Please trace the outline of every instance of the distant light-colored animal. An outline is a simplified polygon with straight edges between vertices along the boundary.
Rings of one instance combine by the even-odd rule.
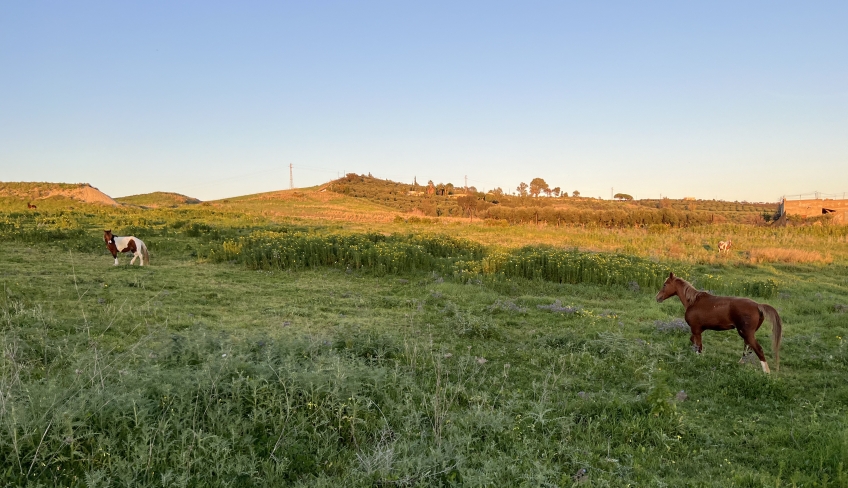
[[[28,202],[27,204],[27,208],[30,209],[37,209],[37,206],[32,204]]]
[[[107,247],[115,259],[115,266],[119,265],[118,253],[122,252],[127,253],[131,253],[134,255],[129,265],[133,265],[136,258],[140,258],[140,266],[149,265],[149,254],[145,243],[136,237],[132,236],[114,236],[109,229],[104,232],[104,240]]]
[[[732,246],[732,242],[729,238],[727,241],[720,241],[718,244],[719,253],[725,252],[729,252]]]

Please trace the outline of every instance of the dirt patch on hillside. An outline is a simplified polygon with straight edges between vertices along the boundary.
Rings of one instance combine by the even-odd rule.
[[[114,199],[87,183],[74,184],[54,183],[0,183],[0,196],[12,197],[30,201],[36,201],[56,197],[62,197],[88,203],[96,203],[114,206],[120,205]]]

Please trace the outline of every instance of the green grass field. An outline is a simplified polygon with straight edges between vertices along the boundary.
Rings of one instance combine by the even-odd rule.
[[[0,363],[0,484],[8,486],[848,486],[848,248],[843,227],[773,228],[731,225],[649,232],[643,230],[472,225],[450,219],[420,223],[396,222],[391,211],[339,195],[286,195],[280,199],[261,196],[161,209],[85,207],[25,214],[16,208],[0,215],[0,269],[3,353]],[[655,303],[656,289],[638,280],[613,280],[588,274],[570,281],[557,272],[486,273],[483,262],[514,255],[516,269],[533,268],[526,256],[548,248],[516,248],[558,243],[569,250],[619,252],[634,260],[602,260],[612,270],[686,269],[695,281],[710,284],[776,283],[774,293],[754,299],[775,305],[785,322],[780,371],[767,377],[756,362],[738,364],[743,342],[734,332],[706,333],[704,355],[691,352],[679,300]],[[402,238],[377,242],[388,260],[373,266],[352,264],[348,246],[316,248],[341,234],[363,239],[364,233],[449,236],[469,251],[462,258],[438,257],[447,248]],[[152,251],[151,267],[114,266],[101,238],[103,227],[139,235]],[[291,265],[281,258],[266,265],[242,257],[239,241],[273,257],[278,248],[249,240],[269,235],[295,252],[348,261]],[[738,249],[729,257],[717,258],[709,243],[731,232]],[[771,360],[768,327],[757,335]],[[752,259],[754,249],[771,249],[771,259]],[[414,258],[417,266],[378,266]],[[220,260],[210,250],[231,253]],[[801,250],[819,255],[799,258]]]

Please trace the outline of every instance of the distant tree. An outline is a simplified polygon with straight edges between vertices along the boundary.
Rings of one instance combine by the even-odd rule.
[[[616,193],[614,196],[615,199],[619,200],[623,200],[630,201],[634,199],[631,195],[622,193]]]
[[[572,192],[573,197],[580,197],[580,192],[575,190],[575,191]]]
[[[529,189],[530,195],[534,197],[538,197],[540,193],[548,189],[549,187],[545,180],[541,178],[534,178],[530,183]]]
[[[445,194],[448,195],[453,195],[454,193],[455,188],[453,184],[449,183],[448,182],[445,186]]]
[[[467,213],[473,222],[473,217],[478,205],[478,201],[475,195],[468,193],[470,194],[465,194],[457,198],[457,203],[463,210],[463,214]]]
[[[521,182],[519,186],[516,189],[518,193],[518,195],[523,197],[528,195],[528,189],[529,188],[527,184],[523,182]]]
[[[499,187],[498,187],[494,189],[489,192],[499,197],[504,195],[504,191]]]
[[[559,197],[561,192],[561,188],[560,187],[556,187],[552,189],[552,193],[554,197]]]
[[[426,194],[429,196],[435,195],[437,191],[435,185],[432,180],[429,180],[427,186],[426,190]]]
[[[552,191],[550,188],[546,188],[542,190],[545,194],[546,197],[551,197]]]

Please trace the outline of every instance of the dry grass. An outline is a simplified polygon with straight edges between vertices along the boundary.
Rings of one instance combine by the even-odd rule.
[[[755,248],[750,250],[750,261],[753,263],[768,263],[779,262],[795,264],[804,263],[818,263],[829,264],[834,260],[830,254],[824,255],[816,251],[779,248],[770,247],[768,248]]]

